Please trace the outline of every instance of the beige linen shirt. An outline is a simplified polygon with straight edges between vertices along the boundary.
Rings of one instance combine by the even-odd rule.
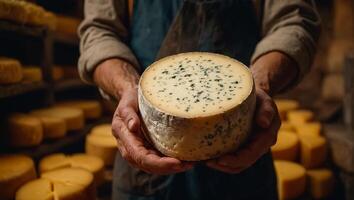
[[[253,0],[255,9],[259,22],[262,38],[258,43],[251,59],[251,63],[264,54],[273,51],[279,51],[285,53],[298,63],[299,71],[297,82],[309,71],[316,49],[316,43],[319,36],[320,28],[320,20],[314,4],[313,0]],[[84,12],[85,18],[79,27],[80,45],[81,54],[78,65],[81,78],[86,82],[93,83],[92,75],[96,66],[105,60],[112,58],[119,58],[125,60],[130,63],[140,71],[139,67],[139,63],[127,44],[129,40],[129,27],[131,8],[131,0],[85,0]]]

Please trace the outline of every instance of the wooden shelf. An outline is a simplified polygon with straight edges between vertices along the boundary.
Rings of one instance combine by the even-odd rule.
[[[18,23],[5,20],[0,20],[0,32],[8,32],[15,33],[19,34],[32,36],[37,37],[42,37],[46,34],[47,30],[45,27],[35,26],[28,25],[24,24],[20,24]]]
[[[10,97],[14,96],[28,93],[36,91],[44,90],[49,88],[49,86],[47,83],[43,82],[36,82],[34,83],[19,83],[8,85],[0,85],[0,99],[3,98]]]
[[[67,135],[63,138],[51,141],[43,141],[43,143],[38,146],[34,147],[19,149],[7,148],[4,153],[16,153],[28,155],[37,161],[41,159],[44,156],[54,153],[62,151],[67,150],[66,148],[70,147],[75,146],[81,142],[84,142],[85,137],[93,127],[99,124],[109,122],[109,118],[104,118],[95,122],[87,123],[87,124],[83,130],[67,133]]]
[[[55,42],[63,43],[66,44],[76,46],[80,45],[79,44],[79,39],[76,35],[76,37],[58,33],[54,32],[56,33],[53,33],[53,38]]]
[[[60,80],[54,83],[54,90],[57,92],[63,91],[71,89],[76,89],[89,88],[93,86],[84,83],[81,79],[77,78],[78,79],[68,79]]]

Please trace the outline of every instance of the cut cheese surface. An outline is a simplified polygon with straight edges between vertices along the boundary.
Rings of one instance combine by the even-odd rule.
[[[327,155],[327,146],[325,138],[317,136],[301,136],[300,139],[301,159],[301,163],[304,167],[308,169],[320,167],[325,162]]]
[[[332,171],[328,169],[320,168],[322,169],[315,169],[309,170],[306,172],[307,178],[310,188],[309,188],[311,196],[315,199],[323,199],[329,196],[333,190],[334,186],[334,177]]]
[[[54,198],[54,194],[52,190],[53,185],[52,184],[49,180],[43,179],[37,179],[24,184],[16,193],[16,200],[55,200]]]
[[[84,120],[84,115],[82,110],[74,108],[65,107],[61,107],[57,106],[59,107],[46,108],[32,111],[31,114],[40,117],[50,117],[57,118],[65,120],[67,130],[79,130],[83,128],[85,123]]]
[[[295,110],[287,113],[287,119],[288,119],[290,123],[294,124],[294,125],[308,122],[312,120],[313,120],[314,115],[312,111],[306,110]]]
[[[14,59],[2,57],[0,57],[0,84],[8,84],[20,82],[23,77],[22,67],[21,66],[20,62]]]
[[[279,199],[283,200],[284,199],[294,199],[302,195],[305,191],[306,182],[305,169],[300,165],[293,162],[276,160],[274,162],[277,178],[278,189]]]
[[[41,122],[38,118],[29,115],[17,113],[15,113],[10,116],[8,120],[8,124],[10,137],[10,145],[16,147],[26,147],[35,146],[40,144],[43,138],[43,130]]]
[[[85,118],[90,119],[96,119],[100,117],[102,113],[102,111],[101,106],[99,102],[94,100],[73,100],[69,101],[66,101],[57,103],[58,106],[68,107],[75,108],[83,110]]]
[[[69,159],[67,159],[66,155],[61,153],[57,153],[59,154],[53,154],[42,158],[39,164],[39,169],[41,173],[54,170],[61,168],[64,168],[71,167],[71,163]]]
[[[88,155],[98,156],[97,157],[101,158],[106,166],[112,166],[114,162],[115,156],[117,152],[117,142],[115,138],[111,135],[108,136],[96,134],[90,134],[86,136],[85,151]]]
[[[321,136],[321,124],[318,122],[312,122],[310,123],[303,123],[294,125],[294,127],[296,131],[299,136],[305,135],[305,136],[309,135],[310,136]]]
[[[278,134],[278,136],[276,144],[271,147],[271,151],[274,159],[277,160],[286,160],[293,161],[297,159],[299,148],[299,140],[296,134],[295,133],[283,132],[285,133]]]
[[[32,82],[39,82],[43,80],[41,68],[38,66],[25,66],[23,69],[23,81]]]
[[[185,53],[163,59],[152,64],[143,74],[140,85],[144,97],[156,108],[175,116],[190,118],[204,116],[208,116],[218,114],[229,110],[240,104],[251,94],[253,86],[253,79],[247,67],[241,63],[227,57],[215,54],[203,53]]]
[[[0,199],[8,200],[9,199],[13,199],[18,188],[27,182],[31,180],[36,178],[36,173],[34,163],[31,158],[23,155],[0,155]]]
[[[179,54],[161,59],[147,68],[141,77],[139,85],[139,106],[144,124],[144,132],[149,141],[163,154],[185,160],[204,160],[219,156],[224,153],[236,150],[241,143],[245,140],[249,132],[255,107],[255,93],[252,75],[247,67],[241,63],[228,57],[212,53],[192,52]]]

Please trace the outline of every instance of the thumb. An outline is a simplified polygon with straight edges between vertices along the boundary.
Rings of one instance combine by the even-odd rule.
[[[118,116],[122,119],[130,131],[135,133],[140,131],[140,120],[138,114],[138,101],[136,91],[131,91],[133,92],[127,92],[122,95],[120,101],[118,105],[117,111]]]

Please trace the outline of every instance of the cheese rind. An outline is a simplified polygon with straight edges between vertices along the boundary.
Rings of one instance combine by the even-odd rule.
[[[288,161],[282,161],[278,160],[274,161],[275,170],[276,170],[278,190],[279,199],[294,199],[300,196],[305,192],[306,182],[305,170],[301,165]]]
[[[71,131],[72,130],[79,130],[83,128],[85,123],[84,119],[84,115],[82,110],[74,108],[62,107],[57,106],[57,107],[46,108],[42,109],[35,110],[31,112],[32,115],[40,117],[50,117],[62,119],[64,120],[66,124],[67,130]]]
[[[284,160],[295,161],[298,155],[299,147],[299,140],[296,134],[295,133],[291,133],[283,132],[285,133],[278,134],[278,136],[276,144],[271,147],[271,151],[274,159],[277,160]]]
[[[322,166],[325,161],[327,157],[327,146],[325,138],[317,136],[303,136],[298,139],[300,139],[301,159],[301,164],[307,169],[316,168]]]
[[[16,200],[54,200],[54,194],[52,190],[52,184],[49,180],[43,179],[37,179],[24,184],[16,193]]]
[[[286,121],[282,121],[281,124],[281,126],[279,130],[286,131],[294,131],[294,127],[293,124],[289,123],[291,122]]]
[[[34,163],[31,158],[23,155],[1,155],[0,158],[0,199],[6,200],[15,198],[15,194],[19,187],[27,182],[36,178],[36,173]]]
[[[42,158],[39,164],[39,169],[40,173],[41,173],[58,169],[63,168],[71,167],[71,164],[69,158],[68,160],[64,153],[56,153],[58,154],[53,154]]]
[[[308,136],[306,135],[313,136],[321,136],[321,124],[318,122],[312,122],[310,123],[302,123],[294,125],[296,132],[299,136],[300,138],[303,135]]]
[[[286,99],[277,99],[276,98],[275,103],[278,109],[278,111],[280,115],[281,119],[285,120],[287,116],[286,116],[289,111],[298,109],[300,105],[299,104],[296,100]]]
[[[23,81],[32,82],[39,82],[43,80],[42,73],[42,72],[39,66],[25,66],[22,71],[23,71]]]
[[[288,121],[294,125],[294,126],[298,124],[302,124],[310,121],[313,120],[314,115],[312,111],[306,110],[295,110],[287,113],[287,119],[290,120]]]
[[[22,80],[23,76],[22,68],[20,62],[14,59],[2,57],[0,57],[0,84],[10,84],[19,82]]]
[[[164,58],[152,64],[143,74],[140,80],[138,92],[139,108],[145,127],[144,132],[149,141],[163,154],[183,160],[204,160],[216,157],[226,152],[235,151],[246,138],[250,129],[256,100],[252,75],[246,66],[231,58],[217,54],[193,52],[180,54]]]
[[[39,145],[42,141],[43,137],[43,130],[41,122],[38,118],[29,115],[16,113],[10,116],[8,120],[8,124],[10,140],[10,145],[14,147],[27,147]]]
[[[49,139],[56,139],[61,138],[65,136],[67,131],[66,123],[64,119],[52,117],[39,116],[36,118],[40,119],[41,123],[42,123],[43,129],[44,138]]]
[[[322,168],[323,169],[318,169],[308,170],[306,173],[308,182],[310,187],[309,188],[310,193],[313,198],[318,199],[322,199],[326,198],[330,195],[333,190],[334,184],[334,178],[333,174],[331,170]]]
[[[85,147],[85,152],[89,155],[97,156],[98,157],[102,159],[106,167],[107,166],[112,166],[114,162],[115,156],[117,152],[117,142],[115,138],[111,135],[112,136],[105,136],[93,134],[89,134],[86,138]]]
[[[102,111],[101,106],[99,102],[94,100],[74,100],[70,101],[66,101],[57,103],[58,107],[59,106],[74,108],[81,109],[83,112],[86,119],[95,119],[99,118],[102,114]]]
[[[104,181],[104,164],[102,159],[98,157],[90,155],[82,154],[75,154],[70,157],[69,158],[71,162],[71,166],[74,167],[81,168],[87,170],[93,174],[96,185],[99,185],[103,183]]]

